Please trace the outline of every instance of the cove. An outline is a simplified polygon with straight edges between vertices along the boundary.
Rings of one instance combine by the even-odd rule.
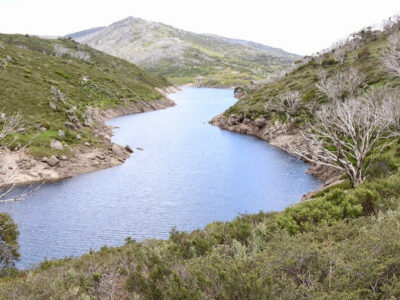
[[[299,201],[303,194],[320,186],[320,181],[305,173],[307,166],[300,160],[254,137],[222,130],[209,124],[209,120],[235,103],[232,90],[183,88],[181,92],[170,95],[177,106],[163,110],[126,116],[110,120],[108,124],[115,126],[113,141],[122,145],[130,145],[135,151],[125,164],[113,168],[74,177],[64,181],[45,185],[32,197],[26,201],[0,204],[0,210],[10,213],[19,226],[20,234],[19,238],[21,259],[17,265],[20,269],[30,267],[44,260],[82,255],[91,249],[98,250],[102,245],[113,246],[122,245],[127,236],[139,241],[148,238],[167,238],[172,227],[187,231],[201,228],[210,222],[231,220],[241,213],[256,213],[260,211],[278,211]]]

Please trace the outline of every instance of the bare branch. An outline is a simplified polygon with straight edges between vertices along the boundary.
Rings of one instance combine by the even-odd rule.
[[[290,152],[318,165],[324,165],[341,170],[347,173],[354,187],[365,179],[364,173],[369,167],[379,153],[391,143],[394,137],[400,136],[399,127],[400,110],[399,105],[399,99],[396,94],[387,88],[376,88],[361,96],[350,98],[343,101],[337,99],[326,105],[316,112],[314,122],[308,124],[308,129],[304,136],[305,143],[301,146],[289,145]]]
[[[359,73],[357,69],[351,67],[348,71],[344,72],[338,72],[334,73],[330,78],[325,71],[320,72],[319,76],[320,80],[315,86],[329,98],[333,100],[341,100],[347,98],[355,97],[358,93],[361,86],[365,80],[365,76]]]
[[[388,41],[389,43],[388,48],[384,51],[383,58],[382,60],[387,72],[393,76],[398,77],[400,76],[400,32],[396,32],[398,33],[389,36]]]
[[[283,113],[293,114],[297,112],[300,108],[306,107],[306,106],[302,101],[300,95],[298,91],[287,91],[279,96],[271,102],[267,103],[265,107],[266,111],[275,111]]]

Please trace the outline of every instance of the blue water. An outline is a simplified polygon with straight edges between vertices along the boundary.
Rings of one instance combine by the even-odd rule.
[[[108,121],[110,125],[117,126],[113,140],[123,145],[129,144],[132,148],[141,147],[144,151],[136,151],[125,164],[113,168],[79,176],[57,183],[46,185],[31,198],[25,201],[0,205],[0,209],[9,212],[18,224],[20,232],[21,260],[17,266],[21,268],[29,267],[43,260],[78,255],[105,245],[112,246],[122,245],[126,237],[130,236],[138,241],[147,238],[167,238],[170,230],[174,225],[180,230],[191,230],[203,227],[214,220],[231,220],[240,213],[256,213],[260,211],[278,211],[300,200],[301,195],[320,186],[320,181],[305,173],[307,167],[303,162],[253,137],[221,130],[207,123],[211,118],[235,103],[232,90],[184,88],[182,92],[170,96],[176,103],[175,108],[121,117]]]

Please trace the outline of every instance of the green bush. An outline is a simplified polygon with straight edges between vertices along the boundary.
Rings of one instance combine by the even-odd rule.
[[[394,173],[398,169],[398,165],[397,162],[392,155],[386,154],[388,155],[383,155],[379,157],[373,162],[372,163],[366,173],[367,177],[378,178],[385,177],[390,175]]]
[[[294,206],[286,208],[282,214],[278,217],[277,222],[281,228],[292,234],[308,231],[314,226],[320,226],[326,224],[330,224],[348,218],[354,218],[362,215],[363,207],[358,198],[347,195],[342,189],[334,189],[322,197],[300,203]]]
[[[14,266],[15,262],[19,259],[19,251],[18,238],[19,232],[16,224],[10,216],[9,214],[5,213],[0,213],[0,270],[7,269]]]

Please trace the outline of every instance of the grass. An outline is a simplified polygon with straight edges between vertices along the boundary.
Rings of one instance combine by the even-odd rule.
[[[227,88],[234,87],[238,85],[248,85],[252,81],[261,79],[261,77],[245,73],[236,72],[231,69],[225,69],[219,70],[210,71],[210,73],[204,73],[201,82],[202,86],[209,87]],[[191,83],[194,84],[197,80],[197,76],[186,76],[184,77],[168,77],[167,79],[177,85],[182,85]]]
[[[114,57],[67,39],[52,40],[29,36],[0,34],[0,58],[6,62],[6,66],[0,67],[0,110],[9,114],[20,113],[23,117],[26,128],[30,134],[39,127],[45,127],[47,131],[41,134],[30,149],[31,153],[37,155],[49,155],[54,152],[48,147],[50,140],[57,137],[58,130],[69,131],[64,124],[70,115],[69,111],[73,108],[78,119],[83,122],[82,115],[88,106],[97,107],[104,109],[120,106],[124,103],[155,100],[163,97],[154,89],[168,86],[169,82],[162,78],[150,74],[125,60]],[[76,133],[71,133],[64,142],[73,145],[79,145],[87,141],[95,140],[91,128],[84,128],[81,133],[83,140],[76,140]],[[59,99],[51,100],[55,96],[51,89],[52,85],[65,96],[65,103]],[[55,45],[61,46],[72,53],[56,57]],[[79,51],[90,56],[88,60],[80,59],[72,55]],[[56,110],[50,107],[50,101],[56,102]],[[19,142],[23,142],[25,137],[21,136]],[[12,61],[6,59],[8,55]]]
[[[321,64],[314,58],[308,63],[287,74],[280,79],[274,82],[260,88],[252,90],[247,90],[247,94],[228,110],[226,111],[226,115],[243,113],[251,118],[255,118],[266,114],[265,105],[271,101],[276,101],[277,96],[286,91],[299,91],[303,101],[311,105],[317,106],[327,100],[323,94],[315,86],[318,80],[318,73],[324,70],[331,74],[337,71],[342,71],[352,67],[358,68],[359,72],[366,75],[366,79],[365,88],[373,86],[385,85],[389,84],[395,87],[400,85],[400,80],[391,78],[384,71],[381,59],[382,50],[386,47],[387,36],[381,32],[376,38],[362,41],[359,49],[354,52],[347,51],[347,57],[342,65],[337,62],[334,57],[332,51],[323,55]]]

